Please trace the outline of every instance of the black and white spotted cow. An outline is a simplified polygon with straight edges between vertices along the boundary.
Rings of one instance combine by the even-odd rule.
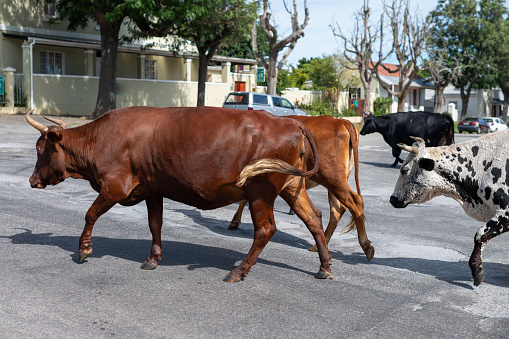
[[[389,201],[395,208],[403,208],[410,204],[419,204],[441,195],[453,198],[459,202],[468,216],[480,221],[487,222],[477,232],[474,238],[474,248],[469,261],[475,285],[481,284],[485,275],[482,264],[482,252],[487,242],[496,236],[509,230],[509,157],[504,153],[509,147],[509,129],[484,136],[476,140],[448,146],[432,147],[425,147],[424,141],[418,137],[413,139],[417,141],[411,146],[400,144],[400,147],[406,150],[410,153],[400,169],[400,174],[393,193]],[[494,150],[505,150],[503,152]]]

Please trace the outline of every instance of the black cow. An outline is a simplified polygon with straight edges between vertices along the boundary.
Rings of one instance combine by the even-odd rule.
[[[401,150],[397,143],[412,144],[414,140],[410,137],[421,137],[425,142],[427,147],[432,147],[446,145],[451,145],[454,141],[454,123],[451,117],[448,115],[426,112],[400,112],[383,116],[376,116],[364,113],[364,125],[360,133],[362,136],[370,133],[379,132],[387,143],[392,147],[392,153],[396,160],[390,167],[395,167],[399,162],[403,164],[403,160],[399,158]]]

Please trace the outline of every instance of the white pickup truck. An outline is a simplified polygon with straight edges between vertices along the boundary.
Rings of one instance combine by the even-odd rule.
[[[222,105],[223,108],[229,108],[241,110],[264,110],[275,115],[281,116],[292,115],[299,115],[306,116],[305,112],[297,108],[286,99],[282,97],[259,93],[249,92],[230,92]]]

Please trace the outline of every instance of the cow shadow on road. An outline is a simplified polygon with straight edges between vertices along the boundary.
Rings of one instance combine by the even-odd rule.
[[[245,238],[252,240],[254,235],[254,225],[250,220],[249,222],[243,221],[238,228],[233,230],[228,229],[229,221],[205,217],[199,210],[187,210],[172,209],[173,212],[180,212],[192,219],[194,223],[202,226],[217,234],[224,236]],[[269,241],[272,242],[283,244],[303,249],[308,249],[313,245],[310,242],[286,232],[284,230],[278,229],[278,230]],[[295,215],[296,220],[300,221],[300,219]],[[278,211],[285,213],[288,211]],[[276,226],[278,221],[276,216]]]
[[[432,276],[439,280],[464,288],[473,289],[473,283],[469,283],[472,279],[467,261],[453,262],[420,258],[406,258],[402,257],[390,258],[379,258],[375,255],[372,261],[368,262],[359,245],[359,252],[347,254],[333,248],[329,248],[333,261],[339,262],[332,267],[333,272],[338,269],[336,267],[343,264],[350,265],[380,265],[392,268],[408,270],[408,271],[422,274]],[[200,210],[185,210],[171,209],[175,212],[180,212],[192,219],[194,223],[204,227],[215,233],[223,236],[243,238],[253,240],[254,227],[251,221],[247,222],[243,221],[239,228],[235,230],[230,230],[226,227],[230,224],[226,220],[204,217]],[[484,282],[490,284],[502,287],[509,287],[509,265],[485,261],[483,264],[486,272],[486,276]],[[312,244],[306,240],[285,232],[279,229],[270,241],[286,245],[305,250],[307,250]],[[239,260],[243,258],[243,254],[239,254]],[[225,270],[229,267],[221,267]],[[285,213],[287,211],[277,211]],[[263,262],[258,259],[257,262]]]
[[[215,268],[224,270],[225,274],[237,266],[246,254],[238,251],[222,247],[202,245],[185,242],[162,240],[163,256],[159,262],[159,266],[187,266],[189,270],[204,268]],[[86,261],[109,256],[135,262],[142,263],[150,253],[152,241],[148,239],[121,239],[96,236],[92,237],[93,253]],[[22,228],[23,232],[8,236],[0,236],[0,238],[9,239],[14,245],[33,245],[54,246],[70,253],[70,258],[78,264],[78,238],[74,236],[62,236],[51,233],[33,233],[30,229]],[[284,269],[289,269],[313,276],[316,272],[307,271],[289,264],[265,259],[259,257],[255,264],[259,263]],[[316,266],[318,270],[319,261]]]
[[[401,164],[396,165],[396,167],[392,167],[392,162],[384,163],[379,163],[363,161],[359,161],[360,165],[361,164],[369,165],[382,168],[395,169],[399,169],[401,166]],[[394,157],[393,159],[390,161],[394,161]],[[407,158],[402,158],[405,159]]]
[[[377,258],[376,253],[374,257],[369,263],[371,265],[378,265],[405,270],[434,277],[439,280],[453,285],[468,289],[473,289],[473,280],[468,262],[464,261],[453,262],[447,261],[418,258],[407,258],[403,257],[387,258]],[[483,264],[486,274],[483,284],[489,284],[501,287],[509,287],[509,265],[484,261]],[[363,253],[345,254],[340,251],[331,249],[330,252],[333,259],[342,262],[338,265],[353,265],[368,264]]]

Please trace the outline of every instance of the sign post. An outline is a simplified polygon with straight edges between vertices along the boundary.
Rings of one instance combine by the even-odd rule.
[[[262,66],[262,68],[258,68],[257,71],[257,82],[264,82],[265,80],[265,70]]]

